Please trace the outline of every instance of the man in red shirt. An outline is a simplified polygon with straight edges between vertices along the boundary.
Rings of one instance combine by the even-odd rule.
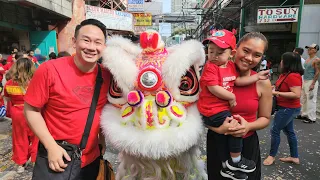
[[[98,70],[97,60],[100,58],[105,47],[106,39],[106,27],[99,21],[92,19],[87,19],[82,22],[76,28],[73,40],[76,51],[75,56],[65,57],[59,58],[54,61],[48,61],[44,63],[38,68],[31,81],[25,96],[25,115],[30,126],[48,152],[48,160],[50,169],[57,172],[63,172],[67,165],[62,158],[70,162],[70,157],[63,148],[58,145],[55,140],[63,140],[69,143],[79,145],[84,131],[94,91],[96,77]],[[95,180],[99,170],[99,159],[100,153],[98,145],[98,135],[100,131],[99,125],[100,123],[100,115],[103,107],[107,102],[107,96],[110,79],[110,74],[107,70],[102,69],[103,82],[94,118],[86,147],[82,153],[81,162],[81,179],[86,180]]]
[[[30,58],[33,63],[38,65],[39,67],[40,65],[40,64],[37,59],[34,55],[34,51],[33,50],[29,50],[28,53],[29,60]]]

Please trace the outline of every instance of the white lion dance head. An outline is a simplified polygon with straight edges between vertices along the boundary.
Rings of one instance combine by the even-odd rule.
[[[205,62],[205,54],[201,43],[194,40],[187,41],[182,44],[166,49],[158,33],[154,31],[148,31],[141,34],[140,39],[140,47],[132,43],[127,39],[117,36],[110,38],[103,56],[103,65],[109,69],[113,76],[113,81],[110,87],[108,98],[110,103],[103,110],[101,123],[104,134],[114,147],[119,150],[120,165],[117,170],[116,179],[158,180],[193,179],[199,180],[207,178],[204,169],[203,163],[198,159],[199,155],[198,145],[203,129],[201,118],[195,103],[198,99],[199,87],[199,66]]]

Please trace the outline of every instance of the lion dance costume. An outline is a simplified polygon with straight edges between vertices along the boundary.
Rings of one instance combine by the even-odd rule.
[[[195,103],[198,99],[199,87],[199,66],[205,62],[205,54],[201,43],[194,40],[187,41],[182,44],[169,48],[165,48],[159,34],[155,31],[146,31],[140,35],[140,47],[129,40],[118,36],[113,37],[108,40],[106,49],[103,56],[103,65],[109,69],[113,77],[108,96],[110,104],[106,105],[102,114],[101,125],[104,133],[113,146],[120,151],[119,158],[120,164],[117,170],[116,179],[142,180],[176,180],[181,179],[188,180],[192,179],[197,180],[207,179],[202,160],[198,159],[200,152],[198,146],[203,130],[201,118]]]

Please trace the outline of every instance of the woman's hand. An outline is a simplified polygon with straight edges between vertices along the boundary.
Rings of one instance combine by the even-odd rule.
[[[228,131],[224,134],[227,135],[231,135],[235,137],[240,137],[244,136],[250,131],[249,124],[244,118],[239,115],[234,115],[233,117],[236,119],[240,120],[240,125],[233,127],[228,128]]]
[[[226,134],[229,130],[227,129],[232,128],[234,128],[240,125],[237,120],[236,120],[232,117],[227,117],[224,122],[221,126],[217,128],[213,127],[210,127],[208,126],[209,129],[219,134]]]

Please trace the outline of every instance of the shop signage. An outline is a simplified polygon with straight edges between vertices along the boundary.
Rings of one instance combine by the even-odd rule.
[[[134,25],[137,26],[152,26],[152,14],[150,13],[133,13],[134,19],[135,19],[134,22],[135,22]]]
[[[157,26],[134,26],[134,33],[139,34],[140,34],[145,31],[150,30],[152,30],[159,31],[159,27]]]
[[[133,32],[133,17],[131,13],[130,13],[108,9],[102,8],[99,7],[86,5],[86,19],[92,19],[90,18],[96,19],[102,22],[107,28],[108,29],[116,30],[129,31]]]
[[[144,0],[128,0],[128,4],[127,9],[129,12],[144,12]]]
[[[146,26],[134,26],[134,33],[139,34],[140,34],[148,29],[147,28]]]
[[[293,22],[297,22],[298,20],[298,14],[299,8],[275,8],[271,9],[258,9],[257,18],[257,23],[278,23]]]

